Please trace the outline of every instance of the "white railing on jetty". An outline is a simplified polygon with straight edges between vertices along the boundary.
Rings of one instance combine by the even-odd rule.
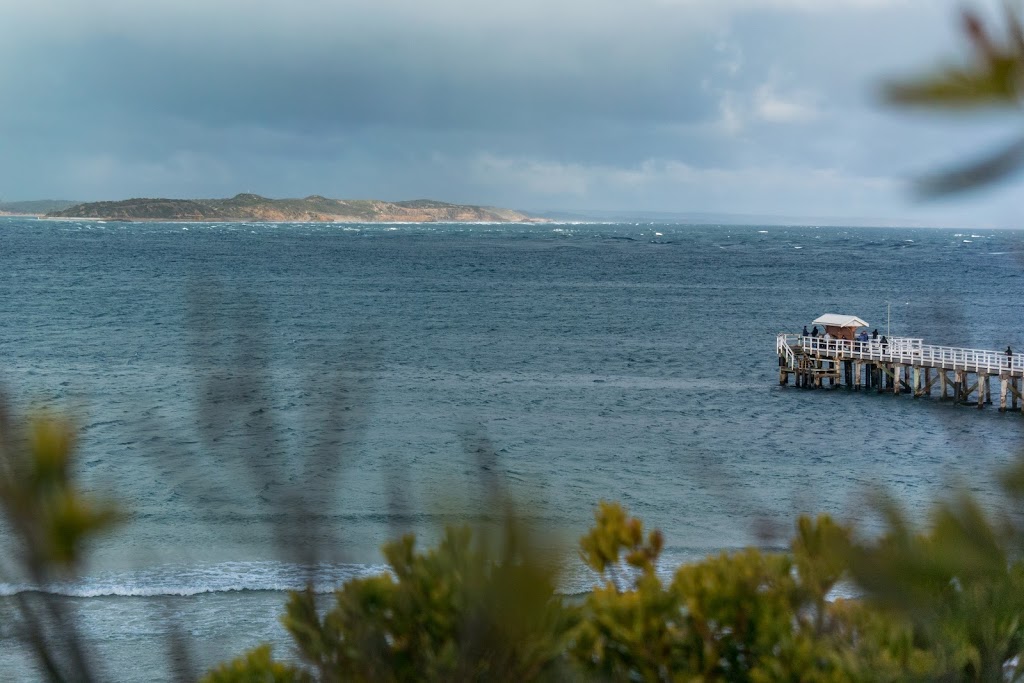
[[[802,352],[841,359],[857,359],[881,361],[912,365],[995,374],[1001,371],[1009,371],[1013,374],[1024,374],[1024,355],[1016,354],[1009,357],[1005,352],[931,345],[924,344],[921,338],[892,337],[883,346],[881,339],[862,342],[780,333],[777,339],[777,349],[790,368],[795,367],[795,348]]]
[[[780,357],[784,357],[787,367],[794,368],[796,364],[796,360],[795,355],[789,342],[789,335],[783,334],[779,334],[777,338],[777,351]]]

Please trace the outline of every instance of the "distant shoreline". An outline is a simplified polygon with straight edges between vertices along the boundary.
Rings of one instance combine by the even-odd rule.
[[[462,223],[469,224],[491,224],[495,225],[514,224],[553,224],[562,222],[549,219],[538,219],[532,218],[520,221],[508,220],[495,221],[477,220],[378,220],[352,219],[322,220],[298,220],[222,219],[174,218],[135,218],[129,219],[102,217],[71,217],[40,215],[17,215],[11,214],[0,217],[15,217],[34,218],[41,221],[68,222],[157,223],[228,223],[251,224],[337,224],[341,225],[364,224],[405,224],[409,225]],[[603,223],[598,221],[587,221],[586,223]]]
[[[85,203],[46,213],[44,219],[93,220],[137,222],[187,222],[312,223],[476,223],[480,222],[503,223],[547,223],[548,219],[505,208],[457,204],[426,199],[391,202],[379,200],[343,200],[314,195],[296,199],[270,199],[258,195],[243,193],[227,199],[193,199],[137,198],[118,201]]]

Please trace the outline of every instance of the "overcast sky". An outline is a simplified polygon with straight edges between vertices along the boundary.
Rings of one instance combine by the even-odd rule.
[[[953,0],[352,0],[0,0],[4,18],[0,31],[0,199],[117,199],[135,196],[216,197],[247,191],[274,197],[320,194],[337,198],[434,199],[528,209],[717,212],[880,218],[955,224],[1020,226],[1017,181],[960,200],[922,205],[909,200],[904,181],[915,173],[1010,140],[1021,126],[1010,114],[969,120],[888,110],[878,103],[877,88],[882,79],[962,57]]]

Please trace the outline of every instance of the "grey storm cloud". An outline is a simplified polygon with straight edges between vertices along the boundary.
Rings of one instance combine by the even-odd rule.
[[[389,125],[425,127],[522,127],[590,118],[633,121],[692,120],[708,115],[709,103],[692,96],[685,85],[700,78],[699,54],[707,39],[657,22],[657,13],[626,21],[633,13],[617,12],[624,19],[615,31],[603,22],[587,27],[585,7],[565,25],[548,25],[540,18],[503,23],[480,16],[438,21],[424,23],[399,11],[385,22],[386,2],[373,13],[356,5],[347,16],[340,5],[328,13],[293,8],[306,22],[275,28],[272,14],[196,10],[188,22],[178,13],[143,21],[139,10],[110,24],[96,20],[54,32],[54,40],[33,39],[22,46],[19,69],[6,71],[7,90],[73,102],[92,100],[138,114],[159,113],[218,124],[251,123],[329,127],[345,125]]]
[[[595,208],[801,212],[852,214],[885,201],[898,210],[899,176],[934,158],[936,136],[949,135],[950,127],[927,128],[880,110],[873,96],[880,77],[924,65],[954,49],[953,2],[917,0],[635,0],[528,0],[502,4],[473,2],[225,0],[219,3],[40,0],[7,6],[0,32],[0,91],[8,98],[0,113],[0,193],[6,198],[62,195],[85,199],[140,195],[216,195],[251,190],[277,196],[315,192],[337,196],[432,197],[530,208]],[[965,149],[999,138],[996,127],[956,133]]]

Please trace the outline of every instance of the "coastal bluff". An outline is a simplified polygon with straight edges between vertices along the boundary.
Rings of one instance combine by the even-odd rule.
[[[425,199],[395,202],[376,200],[343,200],[314,195],[299,199],[272,199],[249,193],[243,193],[227,199],[191,199],[137,198],[124,200],[84,203],[44,214],[46,218],[107,220],[118,221],[186,221],[209,222],[233,221],[256,222],[543,222],[543,220],[509,209],[455,204]]]

